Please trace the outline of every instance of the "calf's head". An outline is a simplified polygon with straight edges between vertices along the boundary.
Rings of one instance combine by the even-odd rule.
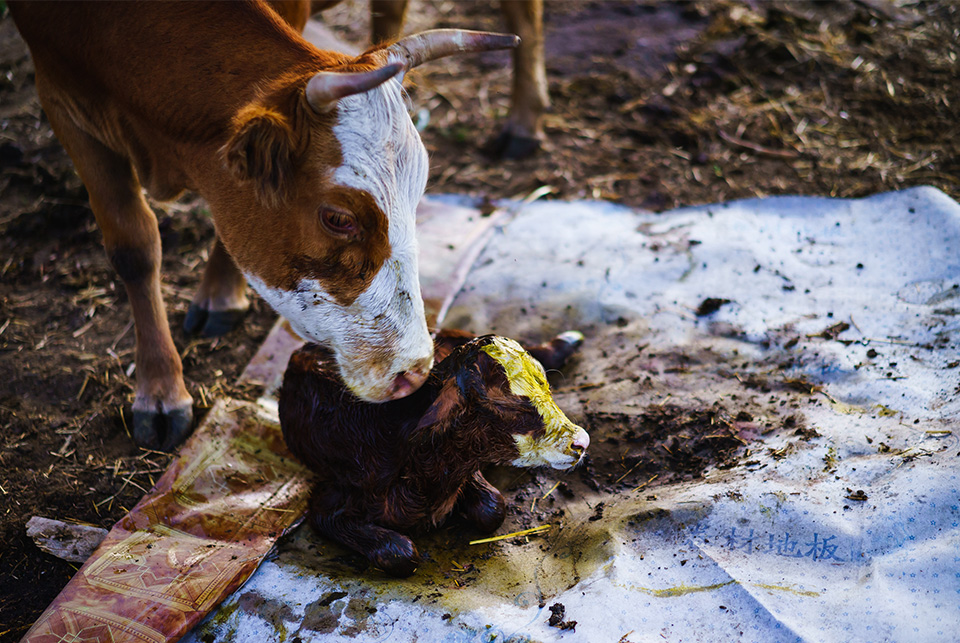
[[[353,393],[365,401],[380,402],[408,395],[425,381],[433,362],[433,345],[427,329],[418,278],[415,211],[427,183],[427,153],[408,114],[400,81],[403,72],[424,61],[462,51],[478,51],[516,46],[517,37],[442,29],[406,38],[389,46],[375,48],[354,59],[324,51],[310,71],[293,71],[236,114],[231,138],[224,148],[225,163],[239,185],[224,209],[242,214],[217,217],[218,233],[254,289],[306,339],[332,349],[344,382]],[[323,71],[314,71],[318,61],[324,65]]]
[[[460,347],[437,367],[445,381],[437,398],[421,419],[419,426],[438,436],[447,429],[462,432],[475,431],[483,440],[484,461],[497,464],[509,464],[520,467],[547,466],[557,469],[566,469],[580,463],[590,442],[588,433],[568,419],[552,397],[543,367],[514,340],[488,334]]]

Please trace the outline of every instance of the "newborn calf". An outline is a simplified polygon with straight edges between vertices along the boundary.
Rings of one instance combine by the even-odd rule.
[[[579,463],[590,441],[586,431],[572,423],[556,405],[550,393],[543,366],[558,369],[583,339],[579,333],[564,333],[548,344],[531,348],[529,353],[513,340],[491,335],[476,337],[442,330],[436,341],[436,364],[422,388],[407,397],[379,404],[362,402],[348,391],[338,376],[332,356],[317,345],[307,344],[291,357],[280,394],[279,409],[283,433],[290,450],[318,475],[308,510],[308,518],[318,532],[366,555],[372,565],[398,578],[411,575],[421,560],[415,544],[402,532],[439,524],[456,508],[482,532],[493,532],[503,523],[505,499],[480,473],[481,466],[490,464],[568,468]]]

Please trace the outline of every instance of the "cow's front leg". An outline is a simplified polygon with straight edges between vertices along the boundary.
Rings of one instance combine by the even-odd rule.
[[[461,489],[458,504],[460,509],[466,518],[480,531],[484,533],[491,533],[502,525],[505,515],[505,501],[501,493],[483,477],[478,470],[472,478],[465,483]]]
[[[362,513],[354,510],[349,498],[327,484],[318,483],[311,496],[307,517],[314,529],[323,535],[365,556],[372,566],[394,577],[408,577],[414,573],[421,561],[420,553],[410,538],[393,530],[381,527],[366,520]],[[356,502],[362,506],[363,499]]]
[[[370,4],[371,20],[371,43],[376,44],[398,38],[401,34],[408,2],[407,0],[371,0]]]
[[[69,118],[62,117],[54,102],[44,101],[44,106],[56,134],[71,157],[88,191],[90,204],[102,233],[108,257],[124,284],[133,312],[136,331],[136,392],[133,408],[134,439],[142,446],[154,449],[171,450],[187,436],[192,425],[192,400],[183,382],[181,361],[170,332],[160,288],[161,243],[156,217],[145,201],[138,181],[129,161],[73,125]],[[42,77],[38,72],[38,89],[43,97]]]
[[[250,303],[246,295],[246,281],[242,274],[218,237],[215,241],[209,257],[202,281],[190,306],[184,322],[184,330],[189,333],[200,333],[207,337],[216,337],[226,334],[240,323],[249,308]]]
[[[543,23],[543,0],[501,0],[500,6],[509,31],[521,37],[520,45],[513,51],[513,88],[511,105],[507,121],[499,136],[492,144],[493,151],[506,158],[522,158],[530,155],[538,150],[544,137],[542,121],[544,113],[549,106],[548,88],[545,69]]]

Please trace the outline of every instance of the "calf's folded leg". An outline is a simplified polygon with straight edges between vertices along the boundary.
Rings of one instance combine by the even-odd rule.
[[[348,499],[337,491],[318,485],[311,496],[308,518],[314,529],[323,535],[366,556],[371,565],[394,577],[408,577],[414,573],[421,561],[418,550],[410,538],[398,532],[381,527],[366,520],[357,512],[352,511]]]
[[[491,533],[500,527],[505,517],[505,501],[501,493],[482,476],[481,472],[477,471],[471,479],[466,482],[460,490],[459,507],[466,518],[480,531],[484,533]]]
[[[568,359],[579,347],[583,342],[583,335],[578,331],[567,331],[558,335],[549,342],[536,346],[530,347],[524,346],[525,350],[541,363],[546,370],[559,369],[563,367]]]

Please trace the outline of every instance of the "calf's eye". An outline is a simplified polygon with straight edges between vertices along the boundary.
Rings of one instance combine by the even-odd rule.
[[[342,238],[359,238],[361,231],[358,220],[354,214],[343,210],[328,208],[325,207],[320,209],[319,214],[320,220],[325,230],[334,236]]]

